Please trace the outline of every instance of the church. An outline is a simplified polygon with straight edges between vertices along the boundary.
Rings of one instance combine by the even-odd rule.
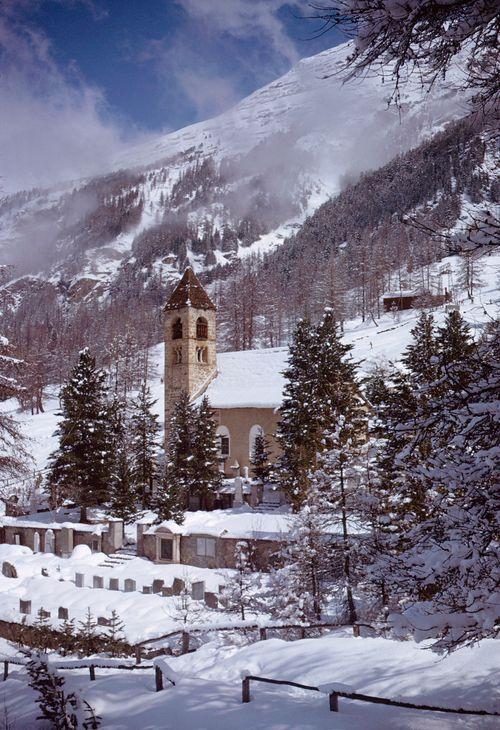
[[[256,436],[260,434],[265,435],[268,441],[271,460],[277,456],[278,448],[274,438],[279,416],[278,410],[282,403],[284,380],[282,373],[286,367],[288,348],[275,348],[245,351],[217,353],[216,340],[216,307],[191,268],[187,268],[165,307],[165,424],[169,423],[173,408],[183,389],[188,393],[192,403],[206,395],[217,421],[217,433],[219,437],[221,469],[227,477],[247,476]]]

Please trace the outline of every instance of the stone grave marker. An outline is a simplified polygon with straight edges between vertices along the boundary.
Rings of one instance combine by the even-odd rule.
[[[180,595],[184,589],[185,585],[184,581],[178,578],[174,578],[174,580],[172,586],[172,594],[175,595]]]
[[[2,565],[2,573],[5,577],[10,578],[17,578],[18,576],[17,571],[14,565],[7,561],[4,561]]]
[[[206,606],[210,608],[217,609],[218,607],[218,599],[216,594],[212,592],[207,592],[207,590],[204,594],[204,599]]]
[[[161,591],[161,595],[164,597],[169,597],[173,595],[171,586],[163,586],[163,587]]]
[[[136,591],[136,581],[132,579],[128,578],[124,580],[124,588],[125,592],[131,592]]]
[[[205,581],[199,581],[197,582],[193,582],[191,588],[191,595],[194,600],[203,600],[205,591]]]
[[[93,575],[93,588],[99,589],[104,587],[104,580],[102,576]]]
[[[69,618],[69,612],[67,608],[63,607],[59,607],[58,612],[58,618],[64,620],[70,619]]]
[[[142,593],[145,594],[151,594],[152,592],[152,586],[143,586]]]
[[[85,575],[81,573],[75,573],[75,581],[76,587],[84,587],[85,579]]]
[[[157,594],[160,593],[163,587],[164,583],[164,581],[160,579],[154,579],[152,587],[153,593]]]
[[[24,600],[20,599],[20,605],[19,609],[20,613],[27,614],[25,615],[31,614],[31,600]]]
[[[107,617],[99,616],[97,618],[97,625],[102,626],[108,626],[110,625],[110,621]]]
[[[109,590],[119,591],[119,579],[117,578],[110,578],[109,581]]]

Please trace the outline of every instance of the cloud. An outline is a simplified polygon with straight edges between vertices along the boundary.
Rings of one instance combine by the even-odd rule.
[[[46,36],[24,21],[26,12],[37,4],[28,0],[18,0],[0,5],[0,87],[1,109],[0,140],[0,190],[11,192],[18,189],[49,185],[59,181],[84,177],[106,170],[115,156],[125,145],[123,126],[112,114],[101,91],[85,83],[75,67],[60,69],[54,60],[50,43]],[[98,6],[86,0],[85,4],[98,14]]]
[[[280,11],[298,6],[297,0],[209,0],[174,0],[185,13],[175,33],[159,39],[150,39],[136,57],[139,62],[152,63],[163,85],[165,106],[171,111],[172,102],[177,104],[186,117],[189,113],[199,120],[218,114],[232,106],[250,91],[269,82],[284,73],[301,58],[280,17]]]

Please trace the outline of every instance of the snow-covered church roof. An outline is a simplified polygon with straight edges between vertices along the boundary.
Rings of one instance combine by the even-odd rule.
[[[282,404],[284,381],[283,372],[286,368],[289,349],[284,347],[264,349],[221,353],[217,353],[217,374],[204,393],[208,398],[212,408],[277,408]]]

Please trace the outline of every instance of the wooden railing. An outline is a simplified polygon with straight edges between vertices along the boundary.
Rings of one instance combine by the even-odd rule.
[[[474,710],[459,708],[450,708],[420,704],[372,696],[339,689],[333,689],[328,692],[318,687],[306,685],[291,681],[285,680],[281,680],[251,675],[247,675],[242,680],[242,703],[246,703],[250,702],[250,681],[255,681],[277,685],[286,685],[302,689],[323,692],[329,696],[329,706],[331,711],[339,712],[339,698],[342,697],[348,699],[360,701],[419,710],[469,715],[490,716],[499,716],[500,713],[483,710]]]

